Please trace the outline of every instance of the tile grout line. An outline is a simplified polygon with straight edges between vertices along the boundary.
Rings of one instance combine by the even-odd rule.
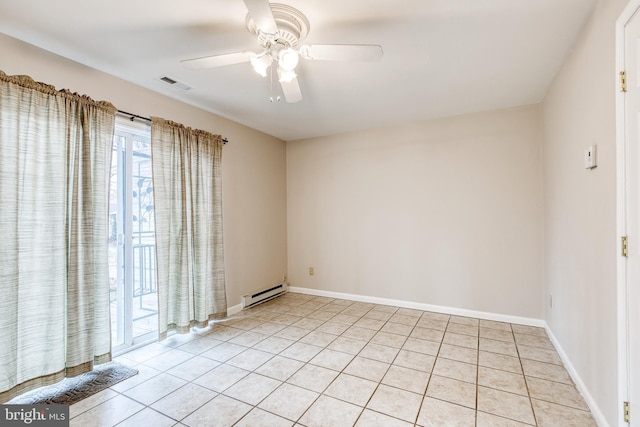
[[[441,339],[438,346],[438,350],[435,356],[433,366],[429,375],[423,396],[421,402],[419,406],[418,411],[414,425],[417,425],[420,414],[424,405],[424,402],[427,397],[427,393],[432,379],[434,374],[433,372],[439,356],[442,346],[444,342],[444,336],[449,325],[451,316],[448,314],[446,326]]]
[[[527,378],[525,374],[524,365],[522,364],[522,360],[518,346],[516,338],[516,334],[513,329],[513,325],[511,325],[511,329],[513,337],[515,347],[518,358],[519,363],[522,370],[522,374],[525,384],[527,391],[527,396],[532,415],[534,420],[535,426],[538,426],[538,422],[537,417],[535,412]]]

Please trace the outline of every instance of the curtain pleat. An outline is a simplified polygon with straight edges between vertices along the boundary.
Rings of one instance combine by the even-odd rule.
[[[115,127],[115,108],[106,109],[85,98],[66,98],[68,141],[67,180],[68,186],[67,207],[68,255],[67,374],[73,376],[93,369],[93,363],[103,363],[110,360],[111,343],[110,338],[110,323],[108,253],[107,247],[109,182],[113,136]]]
[[[93,364],[110,361],[110,338],[107,236],[108,176],[116,110],[112,105],[38,83],[25,76],[8,76],[0,71],[0,210],[0,284],[2,288],[0,342],[0,403],[31,389],[56,382],[67,376],[73,376],[93,369]]]
[[[160,339],[164,339],[169,331],[186,333],[193,327],[205,327],[210,320],[226,316],[226,300],[222,224],[221,179],[222,137],[207,132],[188,128],[176,123],[152,117],[151,138],[155,210],[156,238],[156,248],[158,271],[159,331]]]

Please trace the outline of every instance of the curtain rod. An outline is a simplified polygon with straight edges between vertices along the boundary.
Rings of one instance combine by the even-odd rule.
[[[146,121],[150,123],[151,119],[147,117],[142,116],[135,114],[120,110],[117,110],[118,113],[129,116],[132,123],[134,119],[138,119]],[[222,140],[224,145],[225,145],[229,142],[227,138],[223,138]]]

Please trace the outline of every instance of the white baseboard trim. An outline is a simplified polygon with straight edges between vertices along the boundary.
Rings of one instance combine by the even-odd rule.
[[[450,307],[400,300],[351,294],[290,286],[288,287],[289,292],[333,298],[350,300],[360,302],[372,303],[434,312],[453,315],[478,318],[480,319],[511,323],[530,326],[545,327],[546,323],[545,320],[532,318],[508,315],[486,312]]]
[[[573,381],[587,404],[596,422],[599,427],[610,427],[610,426],[604,415],[576,370],[557,339],[545,321],[545,330]]]
[[[242,311],[243,307],[241,303],[227,308],[227,316],[230,316]]]

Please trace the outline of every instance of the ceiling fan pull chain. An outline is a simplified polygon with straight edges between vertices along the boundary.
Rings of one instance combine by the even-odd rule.
[[[270,82],[270,93],[269,100],[272,104],[274,102],[273,91],[273,79],[274,81],[273,72],[273,67],[270,67],[269,74],[270,74],[269,78]],[[279,102],[281,98],[280,98],[279,94],[275,99],[275,102]]]

